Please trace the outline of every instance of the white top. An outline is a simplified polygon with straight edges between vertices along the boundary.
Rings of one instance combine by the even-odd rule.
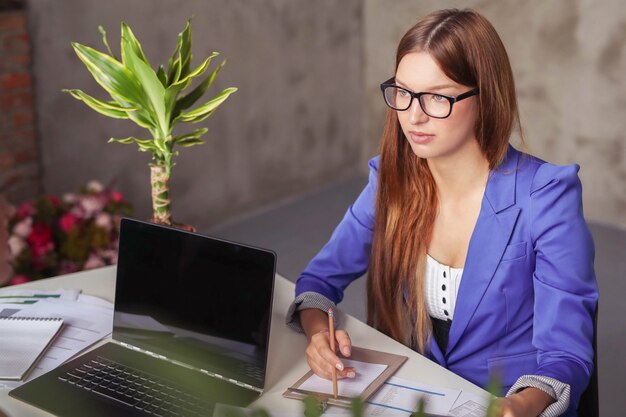
[[[425,295],[426,305],[428,313],[431,317],[443,320],[452,320],[453,318],[457,296],[463,272],[463,268],[452,268],[446,265],[440,263],[429,255],[426,256],[426,271],[424,283],[425,287]]]

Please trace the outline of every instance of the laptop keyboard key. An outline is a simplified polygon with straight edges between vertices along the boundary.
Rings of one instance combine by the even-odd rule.
[[[94,386],[91,391],[93,392],[122,403],[126,404],[130,406],[134,406],[138,401],[133,398],[129,398],[123,395],[98,386]]]

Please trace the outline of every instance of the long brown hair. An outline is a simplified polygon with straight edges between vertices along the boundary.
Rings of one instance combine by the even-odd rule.
[[[432,331],[431,322],[427,312],[424,294],[424,275],[426,259],[438,206],[437,188],[425,159],[417,157],[412,151],[400,128],[396,111],[389,109],[382,138],[372,253],[369,270],[368,289],[368,323],[397,340],[424,353]],[[396,68],[403,57],[410,52],[428,52],[449,78],[462,85],[479,88],[479,107],[475,130],[475,136],[491,170],[497,168],[504,159],[513,127],[519,128],[521,132],[513,77],[507,53],[495,29],[483,16],[472,10],[449,9],[435,12],[423,18],[404,35],[399,44],[396,55]]]

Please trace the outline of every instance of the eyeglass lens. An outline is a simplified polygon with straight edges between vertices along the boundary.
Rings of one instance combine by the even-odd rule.
[[[419,100],[422,110],[427,114],[433,117],[445,117],[450,113],[451,107],[450,101],[445,97],[435,94],[422,94]],[[387,86],[385,89],[384,94],[388,105],[396,110],[405,110],[410,107],[412,100],[412,96],[407,90],[393,86]]]

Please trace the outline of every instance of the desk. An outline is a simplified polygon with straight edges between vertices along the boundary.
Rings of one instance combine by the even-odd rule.
[[[266,391],[253,405],[277,412],[291,412],[296,416],[301,415],[301,401],[282,398],[284,390],[308,371],[304,351],[306,347],[306,339],[303,335],[290,330],[284,323],[285,314],[294,296],[294,284],[277,274],[276,278],[269,350],[269,360],[266,378]],[[459,389],[479,395],[489,395],[485,391],[363,323],[351,316],[341,316],[345,328],[349,333],[354,345],[385,351],[407,356],[409,360],[398,370],[396,376],[429,384]],[[100,297],[113,302],[115,283],[115,266],[81,272],[24,284],[19,288],[55,289],[59,288],[74,289],[82,289],[84,293]],[[0,390],[0,408],[10,417],[30,417],[51,416],[49,414],[23,403],[8,396],[8,390]]]

